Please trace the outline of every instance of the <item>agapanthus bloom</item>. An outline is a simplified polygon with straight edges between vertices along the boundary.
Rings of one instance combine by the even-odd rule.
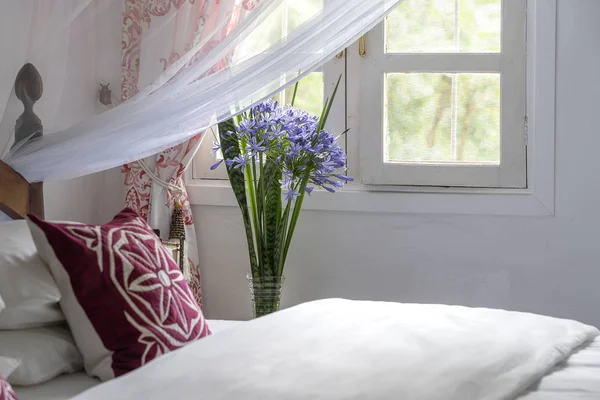
[[[267,160],[272,160],[281,170],[286,184],[282,183],[285,199],[292,201],[303,191],[311,193],[315,185],[331,192],[342,187],[344,182],[351,181],[350,177],[343,175],[346,167],[346,156],[333,135],[319,128],[318,118],[292,106],[280,107],[276,101],[269,100],[254,107],[247,113],[243,114],[233,133],[237,135],[239,141],[244,144],[240,156],[230,159],[226,158],[226,164],[234,168],[240,168],[253,163],[263,163]]]

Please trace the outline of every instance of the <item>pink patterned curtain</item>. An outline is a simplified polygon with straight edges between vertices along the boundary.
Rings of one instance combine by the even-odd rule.
[[[213,36],[192,59],[190,65],[226,36],[236,25],[241,13],[251,10],[258,0],[123,0],[121,101],[125,101],[137,94],[139,89],[150,83],[194,45],[209,35]],[[182,193],[172,193],[154,181],[137,162],[124,165],[122,169],[127,189],[125,203],[146,218],[152,227],[160,229],[163,234],[168,233],[170,219],[176,196],[182,202],[186,234],[187,259],[186,276],[200,304],[202,304],[202,296],[197,245],[193,216],[184,183],[183,174],[201,143],[202,132],[193,138],[144,161],[160,179],[181,188]],[[213,67],[219,70],[227,60],[223,60]],[[212,35],[219,26],[223,27],[217,35]],[[224,26],[222,18],[228,18]]]

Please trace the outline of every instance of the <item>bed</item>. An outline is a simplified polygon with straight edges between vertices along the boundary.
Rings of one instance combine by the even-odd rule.
[[[39,385],[24,387],[15,386],[15,390],[19,396],[19,399],[26,400],[64,400],[69,399],[80,393],[101,383],[98,379],[90,377],[84,371],[72,374],[66,374]],[[240,321],[214,320],[208,320],[209,326],[213,334],[217,334],[240,323]]]
[[[600,399],[600,342],[598,329],[576,322],[523,313],[452,306],[325,299],[306,303],[257,319],[245,322],[209,320],[208,325],[214,334],[162,355],[133,371],[102,383],[83,372],[65,374],[39,384],[14,388],[21,400],[104,400],[135,399],[156,400],[168,398],[186,399],[257,400],[353,399],[466,400],[474,399],[569,400]],[[30,184],[7,165],[0,162],[0,210],[13,219],[22,219],[27,213],[43,217],[43,188],[41,183]],[[33,111],[33,104],[41,98],[42,81],[32,64],[26,64],[15,81],[15,90],[25,109],[16,126],[16,138],[31,138],[41,134],[42,124]]]
[[[596,339],[584,348],[580,349],[566,361],[559,364],[538,384],[526,394],[518,399],[522,400],[573,400],[600,399],[600,385],[599,381],[600,371],[600,339]],[[17,387],[16,391],[23,400],[63,400],[68,399],[100,383],[97,379],[92,378],[81,372],[75,374],[65,375],[38,386],[25,388]],[[216,327],[214,321],[210,321],[211,328]]]
[[[597,338],[590,343],[577,350],[573,355],[553,368],[551,372],[525,394],[518,400],[575,400],[600,399],[600,338]],[[61,376],[43,384],[30,387],[16,387],[17,394],[24,400],[66,400],[91,388],[100,384],[99,380],[90,377],[83,372]],[[218,334],[228,328],[245,323],[240,321],[209,320],[209,325],[214,334]]]

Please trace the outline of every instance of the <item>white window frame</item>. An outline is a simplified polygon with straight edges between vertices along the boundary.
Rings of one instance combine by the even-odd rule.
[[[368,52],[361,66],[361,81],[365,102],[369,107],[362,106],[360,133],[361,137],[360,157],[361,167],[361,181],[366,184],[393,185],[522,188],[526,188],[526,145],[525,141],[526,95],[525,85],[526,67],[526,0],[502,0],[501,52],[494,53],[386,53],[386,23],[382,22],[366,36]],[[385,76],[389,73],[478,73],[500,73],[501,99],[501,135],[500,164],[418,162],[384,162],[385,99]]]
[[[555,182],[554,178],[555,152],[556,17],[557,7],[556,0],[528,0],[527,21],[528,52],[527,57],[527,95],[528,125],[527,170],[528,187],[524,189],[458,188],[365,185],[357,182],[347,185],[340,193],[332,194],[316,190],[303,204],[304,210],[390,213],[518,216],[553,216],[555,209]],[[357,177],[360,173],[359,153],[360,125],[360,75],[362,58],[358,56],[358,45],[354,44],[347,49],[346,69],[347,91],[346,125],[350,130],[347,136],[346,147],[349,161],[347,174]],[[199,206],[217,206],[238,207],[235,198],[227,181],[193,179],[189,168],[186,175],[191,204]]]

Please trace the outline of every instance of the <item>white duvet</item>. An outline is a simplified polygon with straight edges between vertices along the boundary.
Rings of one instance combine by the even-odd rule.
[[[598,335],[597,329],[577,322],[521,313],[451,306],[368,302],[330,299],[307,303],[234,327],[162,357],[132,373],[93,388],[75,397],[76,400],[162,399],[245,400],[365,399],[382,400],[428,400],[513,399],[542,377],[557,363],[563,360],[578,346]]]

